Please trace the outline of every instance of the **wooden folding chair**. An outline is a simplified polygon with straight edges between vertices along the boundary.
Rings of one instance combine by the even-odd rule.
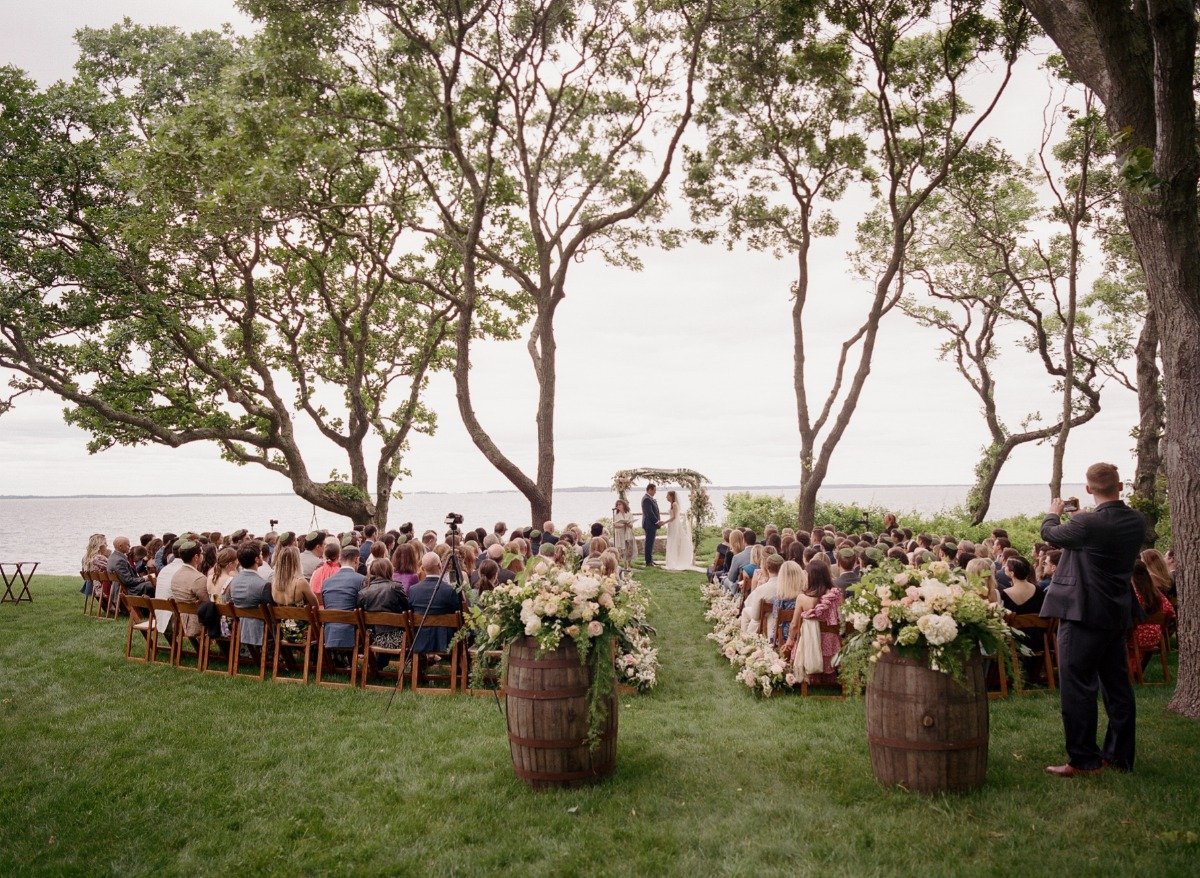
[[[148,597],[150,609],[155,614],[152,638],[154,646],[152,662],[158,661],[158,651],[165,651],[167,655],[167,662],[172,664],[175,652],[174,639],[177,632],[173,627],[171,623],[174,617],[174,607],[170,599],[164,599]],[[160,612],[166,613],[169,618],[165,627],[160,626],[157,615]],[[160,635],[165,642],[159,643]]]
[[[363,662],[360,678],[362,688],[380,690],[402,689],[405,671],[405,659],[408,645],[411,641],[411,613],[375,612],[362,611],[365,638],[364,643]],[[374,669],[374,660],[376,658],[387,658],[387,662],[396,661],[397,667],[395,682],[387,685],[372,684],[371,680]],[[374,644],[374,626],[399,629],[401,633],[401,642],[399,647],[385,647]]]
[[[83,614],[86,616],[90,615],[90,609],[94,602],[93,597],[95,586],[92,574],[85,570],[81,570],[79,574],[82,580],[87,583],[87,589],[84,595],[83,606]]]
[[[759,618],[758,633],[762,636],[768,636],[769,630],[769,620],[774,608],[774,600],[762,599],[759,602]]]
[[[122,603],[122,597],[127,594],[125,587],[116,574],[105,573],[109,583],[108,598],[104,610],[104,619],[118,619]]]
[[[432,694],[452,694],[467,688],[464,673],[467,666],[465,642],[452,643],[449,651],[430,654],[448,657],[450,661],[449,688],[420,685],[421,679],[444,679],[444,675],[430,675],[423,654],[414,651],[411,658],[410,688],[413,692]],[[414,638],[418,627],[424,630],[445,629],[456,632],[463,627],[463,616],[461,612],[438,615],[421,616],[413,612],[411,626]]]
[[[800,693],[802,697],[808,697],[842,699],[846,697],[842,685],[836,680],[832,683],[821,683],[811,684],[807,681],[801,681],[800,686]],[[843,637],[840,625],[821,622],[819,628],[821,634],[833,633]],[[836,695],[810,695],[810,688],[825,689],[837,689]]]
[[[1141,648],[1136,637],[1136,631],[1130,631],[1129,658],[1131,680],[1140,685],[1145,685],[1143,666],[1144,656],[1157,653],[1160,659],[1163,676],[1163,685],[1169,684],[1171,680],[1168,657],[1170,647],[1167,635],[1168,618],[1161,611],[1147,616],[1144,624],[1153,624],[1158,626],[1160,634],[1158,643],[1155,647],[1148,649]]]
[[[178,601],[171,598],[171,603],[174,609],[173,624],[175,634],[173,641],[174,649],[171,662],[174,667],[187,669],[201,672],[204,668],[204,658],[208,648],[208,635],[206,629],[201,625],[201,633],[194,642],[195,667],[183,665],[183,646],[192,640],[185,633],[186,626],[183,616],[196,616],[199,609],[199,603],[192,601]]]
[[[129,660],[141,661],[146,664],[152,661],[155,620],[148,598],[126,594],[122,594],[122,598],[125,602],[128,618],[127,635],[125,649],[125,657]],[[144,636],[146,645],[145,655],[139,659],[132,655],[132,648],[133,636],[135,629]]]
[[[88,575],[92,583],[91,603],[88,612],[89,616],[96,619],[109,618],[108,611],[108,604],[111,587],[111,583],[116,577],[111,578],[106,571],[90,571]]]
[[[307,606],[299,607],[273,606],[270,611],[272,622],[271,634],[273,641],[272,678],[273,682],[282,682],[307,684],[309,679],[312,649],[317,637],[317,622],[314,610]],[[279,668],[281,655],[285,650],[291,653],[298,651],[303,652],[302,677],[298,678],[280,675]],[[283,636],[282,626],[287,621],[306,622],[303,641],[287,641]]]
[[[1016,630],[1023,632],[1043,631],[1043,642],[1041,650],[1034,651],[1034,657],[1042,658],[1048,691],[1056,690],[1056,676],[1057,662],[1055,658],[1056,648],[1056,635],[1057,619],[1043,618],[1036,614],[1011,614],[1006,617],[1007,624]],[[1017,694],[1022,694],[1027,691],[1023,680],[1016,685]],[[1014,664],[1019,660],[1015,645],[1012,649],[1012,657]]]
[[[256,678],[261,681],[265,679],[268,649],[267,641],[271,626],[270,611],[266,604],[251,608],[232,608],[238,620],[236,643],[231,646],[231,654],[232,670],[229,676],[236,676],[240,674],[242,638],[246,635],[246,620],[260,620],[263,625],[262,643],[258,645],[246,644],[250,649],[252,656],[254,648],[258,648],[258,667]]]
[[[235,609],[232,604],[227,602],[214,604],[220,617],[227,619],[230,629],[230,634],[215,641],[206,634],[205,641],[207,647],[203,654],[204,672],[233,676],[237,670],[239,645],[238,644],[240,623]],[[214,642],[220,647],[223,642],[227,647],[227,664],[225,669],[219,670],[210,669],[211,657],[211,648]]]
[[[357,671],[365,635],[360,610],[339,610],[320,607],[316,612],[319,625],[318,652],[316,675],[316,685],[337,688],[354,688],[357,684]],[[349,683],[324,680],[326,661],[331,661],[330,650],[350,650]],[[326,645],[327,628],[329,624],[343,624],[352,626],[354,638],[352,647],[330,647]]]

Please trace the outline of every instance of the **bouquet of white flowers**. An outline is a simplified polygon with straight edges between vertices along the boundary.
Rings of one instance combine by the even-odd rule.
[[[643,637],[648,597],[635,581],[620,582],[617,578],[569,572],[537,563],[514,581],[485,592],[469,613],[469,630],[481,651],[502,650],[519,637],[534,636],[541,652],[552,652],[567,638],[574,642],[582,665],[588,670],[592,682],[589,692],[590,724],[595,734],[605,720],[604,707],[615,686],[617,671],[614,662],[615,645],[628,629],[638,638]],[[642,680],[651,680],[657,673],[657,651],[638,640],[639,653],[634,664],[640,671]],[[486,670],[481,660],[473,668],[474,685],[483,686]]]
[[[837,659],[843,684],[848,690],[861,691],[871,666],[883,654],[893,650],[903,657],[920,660],[933,669],[963,680],[965,662],[974,654],[983,653],[1005,663],[1011,674],[1019,673],[1011,659],[1014,632],[1004,621],[1005,611],[1000,603],[989,603],[986,585],[975,576],[951,569],[945,561],[935,561],[913,569],[893,561],[867,572],[860,582],[850,587],[850,595],[841,607],[842,618],[855,633],[847,640]]]

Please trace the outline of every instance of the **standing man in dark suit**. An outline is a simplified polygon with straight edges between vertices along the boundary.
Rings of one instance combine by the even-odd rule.
[[[656,483],[649,483],[642,501],[642,521],[645,534],[644,554],[646,567],[654,567],[653,556],[655,540],[658,527],[661,520],[661,514],[657,502],[654,498],[656,491]]]
[[[1127,664],[1126,639],[1132,620],[1131,574],[1146,532],[1143,516],[1119,499],[1122,483],[1115,465],[1097,462],[1087,470],[1087,490],[1097,503],[1093,511],[1074,515],[1065,523],[1060,522],[1065,501],[1055,498],[1041,527],[1042,539],[1064,550],[1046,594],[1041,616],[1060,619],[1058,638],[1061,703],[1068,759],[1065,765],[1047,767],[1046,772],[1062,777],[1095,774],[1105,765],[1128,772],[1134,764],[1136,706]],[[1103,749],[1097,748],[1097,687],[1102,697],[1109,722]]]

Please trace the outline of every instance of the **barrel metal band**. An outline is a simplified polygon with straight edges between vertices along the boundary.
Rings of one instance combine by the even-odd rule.
[[[987,736],[951,742],[921,741],[902,739],[885,738],[874,735],[868,735],[869,744],[903,750],[926,751],[959,751],[987,747],[988,741]]]
[[[587,745],[587,739],[565,739],[553,740],[524,738],[518,736],[509,731],[509,739],[512,744],[533,749],[570,749],[582,747]]]
[[[549,690],[528,690],[509,687],[505,689],[505,694],[510,697],[522,698],[534,700],[547,700],[562,699],[587,696],[588,691],[586,687],[569,689]]]
[[[522,780],[537,781],[566,781],[579,780],[601,776],[611,768],[611,763],[605,763],[585,770],[566,772],[554,772],[534,771],[514,765],[514,771]]]
[[[554,659],[528,660],[512,657],[510,657],[508,663],[510,667],[517,667],[533,669],[550,668],[556,669],[563,668],[582,668],[581,663],[576,659]]]

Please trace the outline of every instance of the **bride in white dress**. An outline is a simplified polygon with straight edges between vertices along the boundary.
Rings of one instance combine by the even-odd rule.
[[[665,569],[669,571],[681,571],[693,569],[694,563],[694,550],[690,520],[680,505],[676,492],[672,490],[667,493],[667,499],[669,503],[669,515],[663,523],[669,526],[666,547],[666,560]]]

